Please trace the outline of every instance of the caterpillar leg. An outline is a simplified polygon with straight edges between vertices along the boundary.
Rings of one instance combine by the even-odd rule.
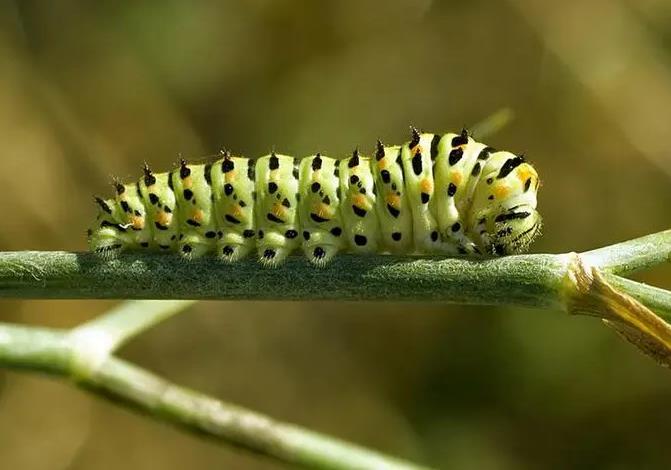
[[[259,263],[265,267],[272,268],[277,267],[284,263],[286,259],[294,249],[295,245],[294,237],[289,239],[284,235],[275,231],[265,233],[262,229],[258,231],[257,249],[258,259]]]
[[[293,250],[286,247],[279,247],[267,245],[259,245],[258,249],[259,263],[263,266],[269,268],[274,268],[279,266],[284,263],[286,259]]]
[[[448,240],[448,246],[456,248],[458,254],[481,254],[481,251],[476,244],[467,237],[464,232],[464,228],[462,222],[454,222],[452,225],[443,231],[443,240]]]
[[[302,247],[305,256],[312,264],[318,267],[324,267],[332,261],[333,257],[339,252],[339,245],[337,244],[337,238],[333,235],[334,231],[339,237],[342,231],[339,229],[334,229],[330,232],[325,232],[321,230],[309,231],[304,231],[303,235],[304,241]]]
[[[218,242],[216,252],[218,258],[222,261],[228,263],[234,263],[246,257],[251,252],[251,246],[242,242],[223,239]]]
[[[338,252],[338,247],[333,245],[317,245],[306,251],[306,256],[308,259],[314,266],[322,268],[326,266],[331,262],[333,258]]]
[[[202,238],[196,235],[187,235],[178,243],[178,251],[181,257],[186,260],[190,260],[199,258],[211,251],[212,247],[211,243],[204,243]]]

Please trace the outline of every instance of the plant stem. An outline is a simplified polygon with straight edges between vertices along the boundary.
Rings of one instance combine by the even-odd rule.
[[[0,323],[0,364],[8,367],[41,371],[65,377],[73,377],[78,385],[106,398],[122,402],[134,409],[154,416],[192,432],[205,435],[287,463],[309,468],[328,469],[418,469],[422,467],[380,454],[346,442],[292,425],[279,422],[255,412],[223,402],[179,386],[125,361],[109,356],[94,370],[75,370],[76,364],[83,362],[77,356],[90,354],[85,348],[73,347],[69,332],[36,327],[25,327]]]
[[[67,339],[63,331],[45,328],[23,326],[0,323],[0,364],[17,368],[59,375],[67,375],[68,371],[70,356]]]
[[[604,277],[613,287],[630,295],[661,316],[667,319],[667,321],[671,321],[671,292],[652,286],[637,282],[608,273],[604,273]]]
[[[124,302],[106,313],[71,330],[68,338],[70,345],[75,351],[72,364],[72,374],[80,376],[86,376],[96,371],[100,364],[107,360],[108,356],[133,337],[191,306],[196,301],[180,300],[137,300]]]
[[[228,265],[209,257],[187,262],[176,256],[151,253],[127,253],[107,262],[90,253],[36,252],[0,252],[0,298],[111,298],[134,299],[236,299],[314,300],[321,299],[346,300],[429,300],[469,304],[492,304],[533,306],[547,308],[561,308],[563,304],[562,292],[573,254],[555,255],[542,254],[512,256],[493,259],[341,255],[326,269],[316,269],[301,257],[291,257],[285,265],[276,269],[264,269],[251,259]],[[671,230],[661,232],[581,254],[582,261],[607,272],[625,274],[667,261],[671,255]],[[136,318],[132,311],[126,314],[127,318]],[[142,320],[137,327],[142,329]]]
[[[247,299],[311,300],[322,299],[353,300],[432,300],[473,304],[497,304],[557,307],[562,278],[566,273],[568,258],[560,255],[527,255],[488,259],[453,258],[449,259],[378,256],[341,256],[325,269],[316,269],[301,257],[292,257],[285,266],[275,269],[264,269],[253,260],[245,260],[233,265],[225,265],[212,258],[205,258],[186,263],[177,256],[153,254],[127,254],[110,261],[101,261],[96,255],[86,253],[44,252],[0,252],[0,297],[37,298],[206,299]]]
[[[615,289],[627,293],[667,318],[671,318],[671,293],[616,276],[666,262],[671,255],[671,230],[584,253],[523,255],[492,259],[454,258],[449,259],[382,256],[340,256],[327,269],[316,269],[297,256],[280,269],[264,269],[250,259],[228,266],[208,257],[187,263],[175,256],[152,254],[126,254],[108,262],[88,253],[44,252],[0,252],[0,297],[38,298],[243,299],[434,300],[467,304],[491,304],[529,306],[572,311],[572,306],[586,306],[597,297],[584,273],[593,273],[600,280],[597,268],[605,271],[604,278]],[[49,373],[70,378],[85,388],[193,432],[200,433],[293,464],[313,468],[343,469],[412,468],[416,466],[313,432],[293,426],[183,388],[111,355],[124,342],[191,305],[192,301],[128,302],[103,316],[70,331],[0,324],[0,365]],[[659,326],[667,327],[650,312],[650,316]],[[619,295],[623,306],[633,303]],[[585,293],[579,290],[581,278]]]
[[[582,253],[583,260],[591,265],[598,267],[603,271],[621,275],[626,275],[667,262],[671,261],[671,229],[631,240]]]
[[[181,300],[138,300],[124,302],[102,315],[71,330],[71,336],[80,340],[88,336],[95,336],[95,340],[99,342],[97,347],[105,350],[106,355],[116,350],[131,338],[140,334],[146,330],[180,312],[192,305],[195,301]]]

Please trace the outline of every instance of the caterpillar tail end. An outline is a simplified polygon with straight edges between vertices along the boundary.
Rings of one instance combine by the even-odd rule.
[[[102,259],[105,260],[110,260],[117,256],[123,249],[123,242],[117,237],[117,233],[113,230],[105,227],[106,228],[89,229],[87,232],[87,239],[90,251],[94,253]]]

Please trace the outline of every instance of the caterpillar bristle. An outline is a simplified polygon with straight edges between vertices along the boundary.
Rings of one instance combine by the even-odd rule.
[[[276,248],[264,248],[259,254],[259,263],[263,266],[267,268],[274,268],[278,267],[284,263],[289,253],[288,253],[286,249],[282,247]]]
[[[409,148],[412,149],[418,145],[420,141],[420,134],[419,130],[415,127],[411,125],[410,127],[411,135],[411,140],[409,144]]]
[[[117,195],[119,195],[123,194],[125,190],[125,186],[123,185],[118,177],[112,177],[111,185],[113,186],[115,191]]]
[[[227,245],[218,247],[217,256],[220,260],[226,263],[234,263],[242,258],[241,252],[240,254],[240,249],[230,245]]]
[[[337,251],[337,250],[330,247],[315,246],[312,250],[308,255],[308,259],[310,263],[319,268],[323,268],[327,266],[331,262]]]
[[[385,154],[384,146],[380,139],[378,139],[376,143],[376,147],[375,156],[378,161],[384,158]]]
[[[191,173],[191,171],[186,160],[184,159],[180,159],[180,167],[179,171],[180,177],[181,178],[183,179],[188,177]]]

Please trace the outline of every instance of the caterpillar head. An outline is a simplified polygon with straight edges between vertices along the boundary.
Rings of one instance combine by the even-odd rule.
[[[535,238],[539,235],[542,223],[542,219],[539,213],[535,208],[535,205],[526,204],[522,204],[502,211],[491,218],[488,224],[487,231],[489,235],[489,250],[492,254],[501,255],[517,254],[526,251]]]
[[[541,217],[537,209],[537,193],[539,186],[538,176],[533,166],[526,162],[523,156],[504,151],[500,151],[491,154],[477,183],[471,210],[470,228],[476,239],[479,246],[484,252],[499,255],[517,254],[526,251],[535,238],[539,235],[541,226]]]

